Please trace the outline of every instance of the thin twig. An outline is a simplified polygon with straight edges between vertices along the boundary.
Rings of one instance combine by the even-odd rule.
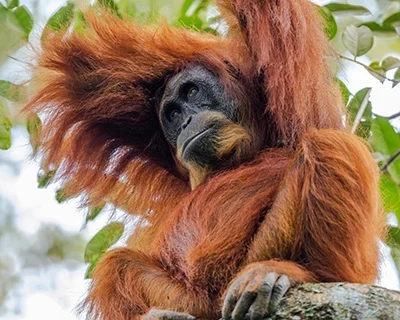
[[[399,157],[400,157],[400,149],[396,151],[388,160],[381,168],[382,173],[383,172],[387,171],[388,167]]]
[[[363,115],[365,111],[367,106],[368,106],[370,94],[372,90],[372,88],[369,88],[364,98],[358,111],[354,120],[353,126],[351,132],[354,133],[357,129],[361,121]]]
[[[384,118],[388,120],[392,120],[397,118],[400,117],[400,112],[398,112],[389,116],[384,116],[374,113],[372,113],[376,116],[378,116]]]
[[[385,75],[378,71],[354,59],[352,59],[341,54],[337,52],[337,54],[340,58],[357,64],[364,67],[366,69],[372,73],[381,76],[379,77],[386,78],[384,79],[394,83],[398,83],[400,81],[386,77]]]
[[[30,67],[32,67],[35,65],[29,62],[25,61],[24,61],[12,56],[8,55],[7,54],[7,58],[11,59],[17,62],[22,64],[27,65]]]

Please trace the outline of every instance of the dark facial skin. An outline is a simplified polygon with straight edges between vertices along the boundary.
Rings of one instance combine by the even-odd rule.
[[[208,166],[213,164],[218,160],[216,154],[218,146],[217,141],[218,131],[222,126],[228,122],[237,123],[237,105],[234,100],[228,98],[218,77],[205,68],[199,65],[195,65],[184,70],[172,77],[167,84],[161,102],[159,110],[159,119],[163,129],[165,136],[175,153],[179,155],[181,161],[185,163],[195,163],[202,166]]]

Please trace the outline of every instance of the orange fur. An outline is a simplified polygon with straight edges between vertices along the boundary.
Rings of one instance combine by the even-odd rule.
[[[89,294],[84,303],[89,318],[109,320],[141,319],[152,307],[190,313],[200,319],[219,319],[222,295],[232,280],[256,264],[286,274],[299,281],[344,281],[370,283],[376,278],[379,258],[377,241],[383,234],[384,221],[378,195],[378,171],[367,147],[357,138],[346,131],[343,124],[344,112],[339,92],[325,60],[330,50],[315,6],[305,0],[218,0],[218,4],[230,26],[229,36],[225,38],[194,33],[162,25],[157,27],[143,26],[120,20],[104,11],[99,18],[93,11],[85,17],[91,28],[83,34],[51,35],[44,44],[33,79],[37,86],[25,111],[45,113],[40,150],[45,169],[59,168],[57,178],[65,183],[68,194],[84,196],[87,204],[96,205],[106,200],[131,213],[141,215],[149,224],[136,229],[127,247],[113,250],[105,255],[96,268]],[[191,63],[200,63],[219,76],[227,91],[241,102],[242,126],[251,128],[255,157],[235,169],[216,172],[192,191],[161,133],[156,113],[157,94],[169,77]],[[227,128],[223,149],[232,150],[235,142]]]
[[[207,111],[202,114],[207,114],[206,118],[209,123],[216,120],[223,126],[219,131],[218,135],[213,138],[217,147],[216,154],[219,162],[224,164],[224,167],[229,167],[233,163],[240,163],[251,158],[253,151],[256,147],[252,141],[256,141],[256,137],[251,137],[248,131],[241,125],[233,123],[220,113],[211,111]],[[200,166],[193,162],[184,163],[182,160],[182,146],[177,151],[177,160],[188,170],[189,176],[190,184],[193,189],[205,181],[214,169],[210,167]]]

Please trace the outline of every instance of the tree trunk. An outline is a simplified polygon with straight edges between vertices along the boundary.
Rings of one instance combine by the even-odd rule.
[[[343,283],[325,283],[321,284],[302,284],[297,286],[290,290],[279,306],[275,315],[268,319],[274,320],[293,319],[297,320],[310,319],[319,319],[342,320],[348,319],[355,320],[359,319],[366,320],[378,319],[391,320],[400,320],[400,292],[389,290],[378,286]]]

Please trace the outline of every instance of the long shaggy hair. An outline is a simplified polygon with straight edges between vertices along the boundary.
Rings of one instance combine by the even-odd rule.
[[[68,195],[82,195],[87,204],[94,206],[107,201],[149,221],[150,225],[136,230],[127,248],[113,250],[98,264],[86,305],[93,318],[112,319],[134,319],[154,307],[191,313],[201,319],[218,319],[219,299],[228,284],[242,267],[252,263],[274,259],[289,260],[280,266],[271,261],[272,268],[289,274],[298,280],[372,282],[377,275],[378,252],[377,239],[382,235],[383,223],[378,193],[378,170],[364,143],[347,132],[343,121],[345,114],[339,91],[328,68],[326,59],[330,50],[319,15],[312,4],[305,0],[266,1],[218,0],[217,4],[229,26],[228,37],[220,37],[171,28],[167,25],[145,26],[120,19],[107,12],[85,14],[88,27],[84,33],[52,34],[44,43],[33,78],[32,97],[25,111],[45,114],[40,144],[44,170],[57,169],[57,179],[63,182]],[[227,93],[241,102],[240,111],[253,127],[254,135],[260,138],[261,151],[250,161],[234,169],[216,173],[193,191],[178,170],[157,118],[157,95],[171,76],[192,63],[203,65],[220,78]],[[306,268],[312,275],[299,277]],[[231,140],[224,143],[227,149]]]

